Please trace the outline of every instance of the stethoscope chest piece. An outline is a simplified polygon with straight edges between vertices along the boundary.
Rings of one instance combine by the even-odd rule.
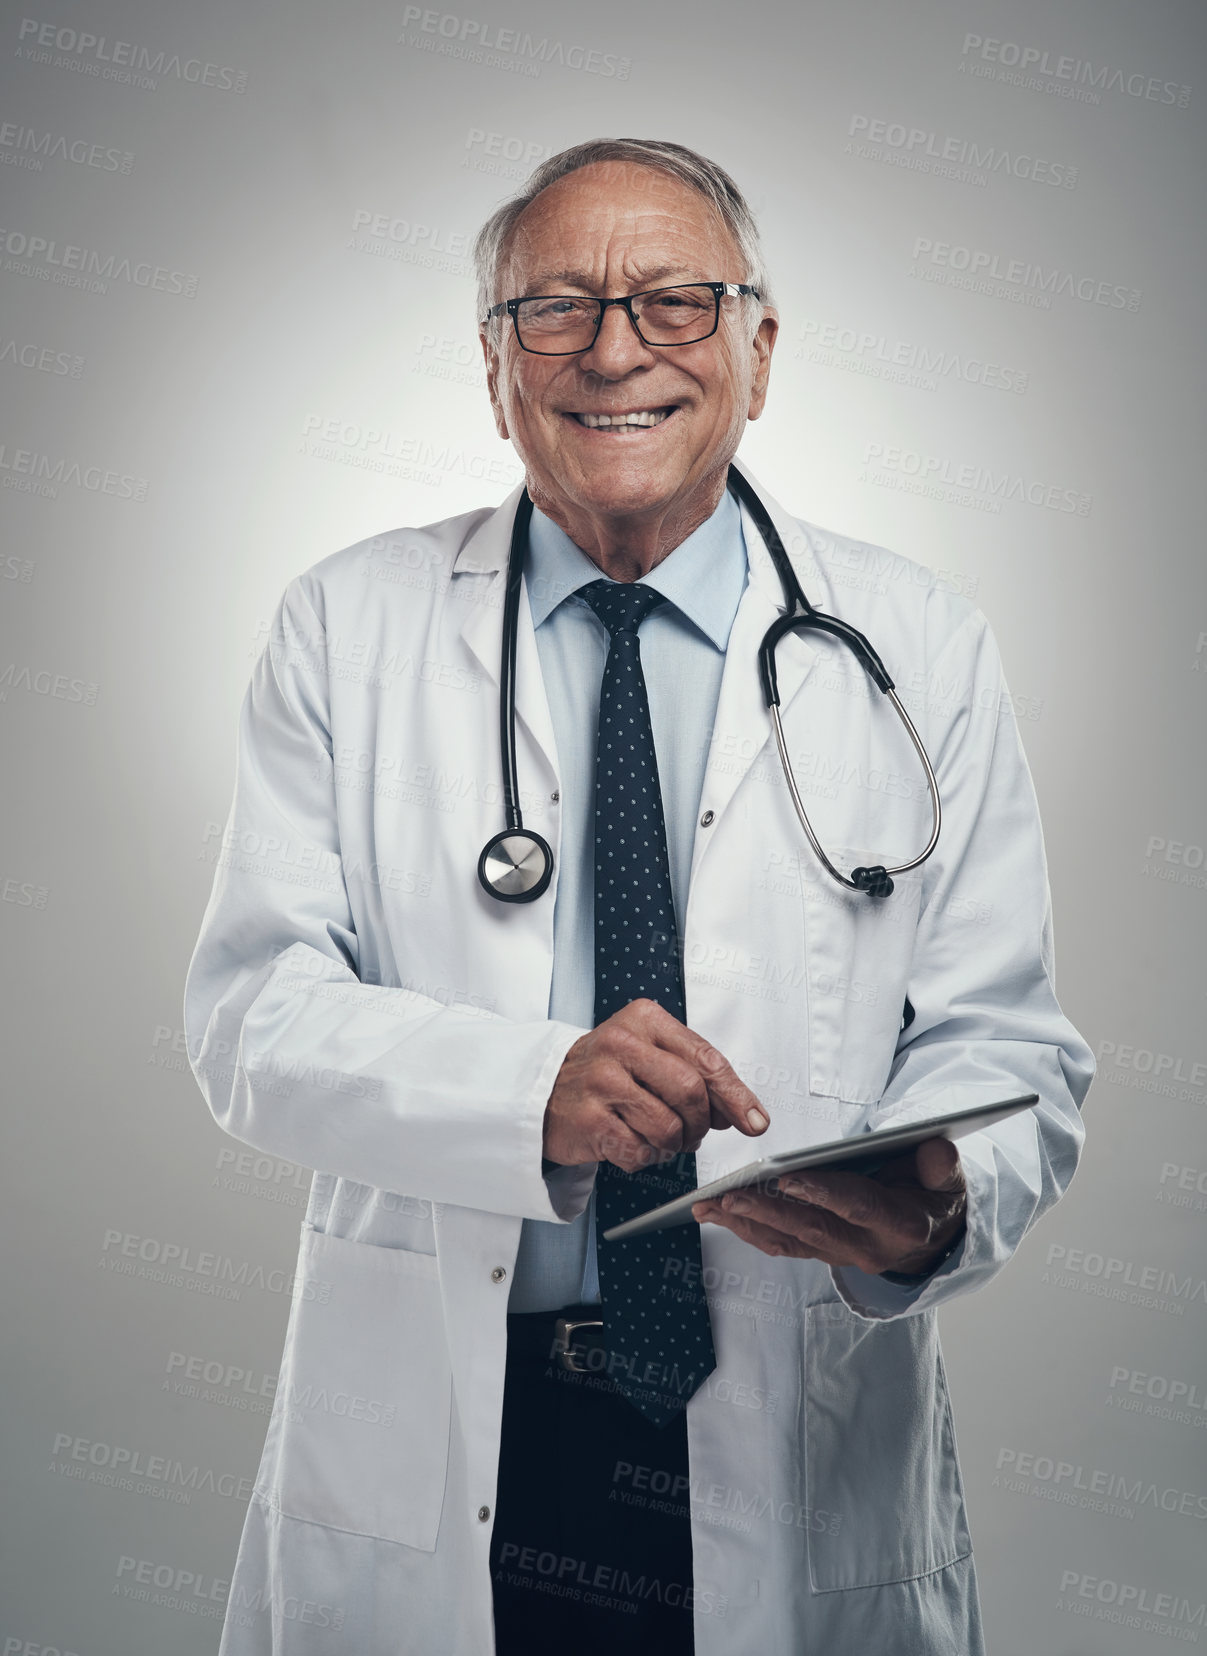
[[[526,828],[508,828],[492,837],[483,848],[478,861],[478,877],[485,890],[494,897],[504,902],[528,902],[538,899],[549,886],[553,869],[553,854],[549,845],[541,836]]]

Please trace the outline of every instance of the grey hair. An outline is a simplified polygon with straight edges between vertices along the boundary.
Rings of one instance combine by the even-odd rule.
[[[749,206],[733,179],[715,162],[684,146],[667,141],[627,139],[594,139],[559,152],[539,165],[519,192],[501,205],[483,225],[475,240],[473,255],[478,285],[478,321],[482,321],[495,298],[500,269],[506,257],[512,233],[521,214],[540,193],[565,176],[597,162],[623,161],[665,172],[698,192],[709,202],[735,240],[746,267],[746,280],[760,292],[762,308],[772,303],[767,272],[757,225]],[[754,302],[752,332],[761,313]]]

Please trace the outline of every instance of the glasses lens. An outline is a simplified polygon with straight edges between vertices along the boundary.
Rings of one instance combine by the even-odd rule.
[[[685,344],[708,337],[716,330],[719,314],[719,299],[708,284],[691,284],[633,296],[632,305],[642,337],[650,344],[667,345]],[[516,325],[521,345],[529,351],[551,354],[571,353],[589,348],[595,338],[598,318],[598,301],[585,297],[561,295],[521,299],[517,304]]]
[[[707,336],[714,330],[718,316],[718,299],[711,288],[701,284],[658,290],[635,299],[634,306],[642,335],[649,342],[655,344],[684,344]]]
[[[591,344],[596,330],[598,307],[593,299],[570,296],[553,296],[520,300],[517,308],[516,323],[521,344],[527,349],[557,353],[584,349]]]

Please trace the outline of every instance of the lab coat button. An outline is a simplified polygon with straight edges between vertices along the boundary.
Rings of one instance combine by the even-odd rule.
[[[702,815],[700,819],[700,826],[707,827],[711,825],[715,819],[715,813],[711,810],[706,810]]]
[[[507,1273],[505,1268],[496,1266],[491,1273],[491,1280],[495,1283],[499,1283],[505,1280]]]
[[[486,1522],[490,1519],[491,1513],[489,1506],[483,1505],[478,1510],[478,1519],[482,1522]]]
[[[560,802],[560,791],[553,791],[550,796],[551,802],[556,803]]]

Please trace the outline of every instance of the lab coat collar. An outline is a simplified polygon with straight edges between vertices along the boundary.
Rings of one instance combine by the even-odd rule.
[[[452,574],[496,574],[506,568],[514,515],[524,488],[521,483],[496,508],[485,515],[466,541],[454,561]],[[735,462],[739,470],[756,488],[808,590],[811,576],[816,581],[817,567],[806,537],[794,519],[788,515],[757,481],[744,463]],[[777,611],[782,609],[783,601],[781,586],[773,564],[747,512],[743,509],[742,520],[747,549],[750,581]],[[496,599],[485,607],[492,608],[495,601],[501,604],[501,586]],[[497,683],[497,661],[491,672]]]

